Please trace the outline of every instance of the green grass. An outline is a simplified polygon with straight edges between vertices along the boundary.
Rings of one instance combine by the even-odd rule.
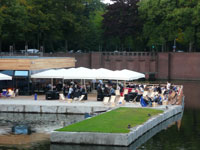
[[[76,132],[92,132],[111,133],[127,133],[129,132],[128,125],[131,125],[131,127],[134,127],[138,125],[142,124],[147,121],[150,117],[148,114],[152,114],[150,115],[153,116],[159,114],[163,112],[162,110],[151,109],[143,108],[129,108],[121,107],[123,108],[119,108],[106,113],[101,114],[92,118],[88,119],[82,121],[65,127],[60,129],[55,130],[57,131],[61,131]]]

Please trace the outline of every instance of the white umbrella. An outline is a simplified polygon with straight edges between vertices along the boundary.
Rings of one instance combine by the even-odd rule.
[[[140,78],[144,78],[145,76],[144,74],[137,72],[129,70],[126,69],[122,70],[113,71],[108,69],[102,68],[98,69],[95,70],[94,68],[93,71],[94,71],[96,75],[96,79],[101,79],[116,80],[136,80]]]
[[[145,74],[130,70],[124,69],[120,71],[122,72],[122,73],[127,75],[129,78],[129,80],[136,80],[141,78],[145,78]]]
[[[31,74],[31,78],[50,78],[48,79],[55,78],[63,78],[63,76],[56,71],[57,70],[51,69],[49,70],[44,71],[37,73],[36,73],[32,75]]]
[[[78,67],[80,68],[76,68],[66,69],[66,70],[64,74],[64,79],[95,79],[95,73],[90,69],[82,67]]]
[[[58,79],[62,79],[63,77],[63,75],[58,72],[58,70],[51,69],[49,70],[44,71],[37,73],[36,73],[32,75],[31,74],[31,78],[36,78],[47,79],[51,79],[51,83],[52,87],[51,87],[53,90],[53,79],[57,78]]]
[[[11,76],[0,73],[0,80],[12,80],[12,77]]]
[[[109,79],[107,80],[113,79],[114,73],[113,71],[108,69],[102,68],[98,69],[93,69],[93,70],[95,73],[96,79]]]

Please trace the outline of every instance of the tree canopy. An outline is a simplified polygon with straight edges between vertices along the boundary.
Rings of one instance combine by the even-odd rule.
[[[42,46],[45,52],[56,52],[61,51],[65,52],[71,50],[98,51],[163,51],[161,52],[172,51],[176,45],[176,50],[182,50],[190,52],[200,51],[200,0],[191,0],[189,1],[179,0],[113,0],[113,4],[105,4],[100,1],[102,0],[50,0],[46,1],[42,0],[0,0],[0,51],[8,52],[11,45],[12,45],[15,52],[25,49],[25,44],[29,48],[34,48],[41,49]]]

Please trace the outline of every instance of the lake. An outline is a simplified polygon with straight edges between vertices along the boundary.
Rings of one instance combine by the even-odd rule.
[[[199,150],[200,144],[200,104],[199,100],[200,96],[200,82],[194,81],[171,82],[177,84],[182,84],[184,87],[185,103],[185,107],[183,115],[181,120],[174,122],[171,120],[162,125],[156,128],[139,139],[136,143],[131,145],[128,147],[97,146],[81,145],[62,145],[50,144],[49,139],[49,135],[42,132],[44,131],[47,133],[54,129],[79,121],[83,120],[85,116],[83,115],[67,115],[45,114],[24,114],[4,113],[0,113],[0,133],[4,135],[0,135],[0,150],[60,150],[64,149],[71,150],[120,150],[179,150]],[[13,135],[9,134],[10,130],[13,126],[19,124],[25,124],[32,127],[32,134],[28,135]],[[178,117],[172,118],[177,121],[180,116],[176,116]],[[160,129],[164,129],[159,132],[155,134],[155,131],[159,131]],[[173,122],[168,125],[169,122]],[[155,135],[153,137],[152,133]]]

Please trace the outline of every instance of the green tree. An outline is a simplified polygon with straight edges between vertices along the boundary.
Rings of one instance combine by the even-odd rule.
[[[2,50],[2,43],[1,45],[2,41],[2,28],[4,20],[4,18],[2,16],[3,7],[0,7],[0,53]]]
[[[126,40],[131,38],[130,37],[134,38],[133,39],[138,36],[141,30],[142,23],[140,17],[139,19],[138,7],[137,3],[138,5],[139,0],[111,0],[116,3],[107,6],[107,12],[104,14],[103,27],[105,31],[105,37],[110,38],[116,39],[116,37],[118,37],[120,41],[120,44],[123,50],[123,48]]]
[[[2,29],[2,39],[4,39],[11,42],[9,42],[9,45],[13,45],[13,46],[15,50],[15,43],[23,39],[24,37],[24,30],[26,30],[25,26],[26,26],[27,19],[26,14],[26,10],[25,6],[22,5],[21,1],[10,0],[6,1],[7,2],[2,1],[2,7],[1,5],[2,11],[2,15],[1,15],[4,19]]]
[[[147,41],[147,46],[152,47],[150,46],[155,45],[163,51],[167,51],[172,50],[172,46],[177,43],[179,47],[185,48],[189,47],[189,51],[195,50],[198,45],[199,34],[199,1],[197,0],[186,1],[182,0],[170,1],[172,0],[142,0],[139,4],[139,10],[141,18],[144,20],[143,32],[143,36]]]
[[[85,42],[86,44],[85,49],[90,50],[96,51],[100,51],[102,50],[103,42],[103,33],[102,24],[103,16],[102,16],[105,12],[105,10],[104,5],[101,4],[99,0],[94,0],[94,1],[96,5],[95,7],[91,7],[95,9],[91,9],[90,14],[88,20],[88,27],[87,25],[88,31],[85,36],[86,42]],[[92,6],[94,5],[93,3]]]

